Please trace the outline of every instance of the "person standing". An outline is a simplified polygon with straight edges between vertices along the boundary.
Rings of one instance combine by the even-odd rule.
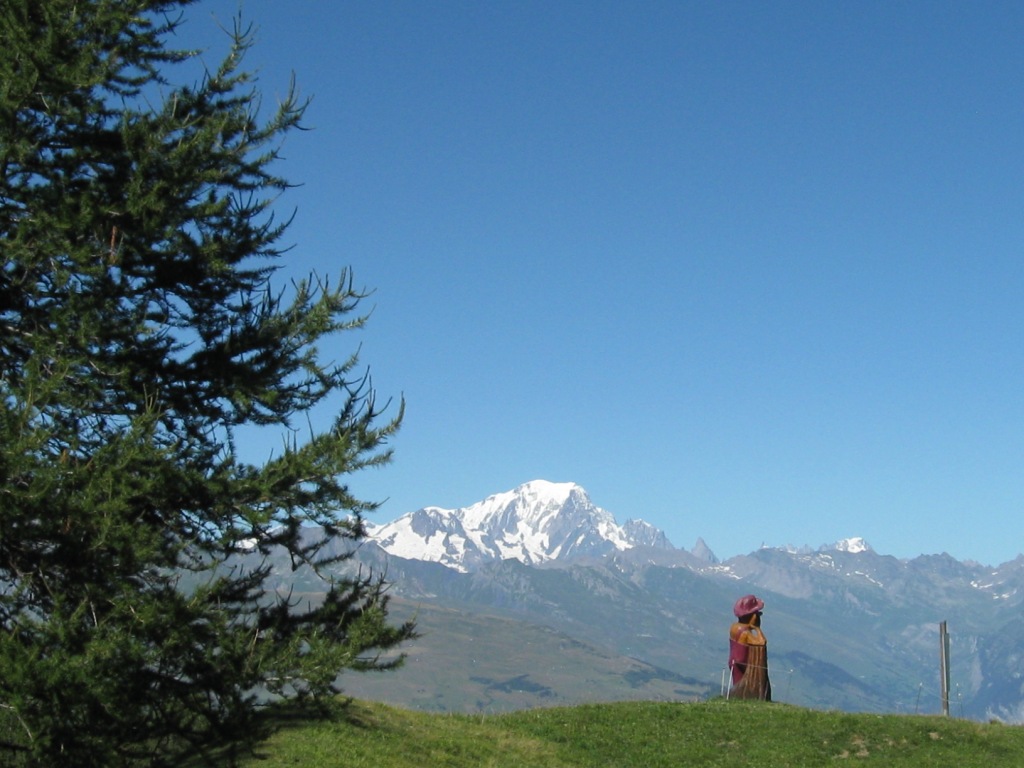
[[[767,642],[761,626],[761,618],[764,606],[763,601],[753,595],[747,595],[737,600],[733,609],[736,620],[730,628],[730,643],[729,664],[732,674],[732,687],[729,694],[729,698],[756,699],[771,701],[771,687],[768,673],[767,650]]]

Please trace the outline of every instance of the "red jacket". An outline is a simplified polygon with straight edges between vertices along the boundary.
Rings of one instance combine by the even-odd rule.
[[[736,622],[730,627],[730,642],[729,667],[732,671],[732,681],[734,685],[743,677],[746,667],[750,645],[766,645],[766,640],[763,631],[758,626]]]

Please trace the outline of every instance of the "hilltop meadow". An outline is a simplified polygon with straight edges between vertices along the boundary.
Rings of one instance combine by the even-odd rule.
[[[812,710],[783,704],[716,700],[697,703],[633,702],[546,708],[491,715],[429,714],[363,701],[349,701],[331,715],[315,719],[279,717],[276,733],[242,764],[246,768],[277,768],[309,764],[324,768],[406,768],[411,765],[456,767],[579,768],[590,766],[653,768],[673,766],[736,768],[774,766],[876,765],[897,768],[902,766],[1018,768],[1024,751],[1024,728],[935,716],[858,714]]]

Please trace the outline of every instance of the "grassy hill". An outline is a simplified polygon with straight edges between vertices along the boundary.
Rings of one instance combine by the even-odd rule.
[[[859,765],[968,768],[1019,768],[1024,758],[1024,728],[930,716],[855,714],[809,710],[788,705],[716,700],[698,703],[630,702],[538,709],[491,715],[432,714],[355,701],[332,720],[286,722],[244,767],[255,768],[313,765],[323,768],[406,768],[410,765],[453,768],[510,767],[575,768],[605,766],[619,768],[698,767],[745,768]]]
[[[345,694],[358,699],[371,700],[420,711],[494,714],[513,710],[623,700],[670,701],[696,701],[721,690],[714,677],[720,670],[709,672],[706,681],[692,679],[582,641],[547,627],[492,615],[469,613],[426,604],[415,606],[396,599],[389,608],[396,621],[414,617],[422,637],[403,645],[401,650],[408,655],[408,664],[386,674],[345,674],[340,681]]]

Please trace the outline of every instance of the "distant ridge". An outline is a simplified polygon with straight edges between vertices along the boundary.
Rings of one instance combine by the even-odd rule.
[[[572,482],[553,482],[539,478],[508,491],[494,494],[469,506],[456,509],[427,506],[384,524],[367,523],[369,538],[389,554],[409,559],[436,562],[459,572],[472,572],[488,562],[515,559],[529,566],[555,561],[565,562],[603,556],[636,548],[649,548],[679,552],[662,530],[642,520],[628,520],[620,526],[611,513],[595,505],[584,488]],[[862,537],[851,537],[819,547],[818,552],[838,551],[854,554],[874,551]],[[706,564],[718,564],[720,560],[701,537],[687,553]],[[810,547],[790,548],[794,552],[814,552]]]

